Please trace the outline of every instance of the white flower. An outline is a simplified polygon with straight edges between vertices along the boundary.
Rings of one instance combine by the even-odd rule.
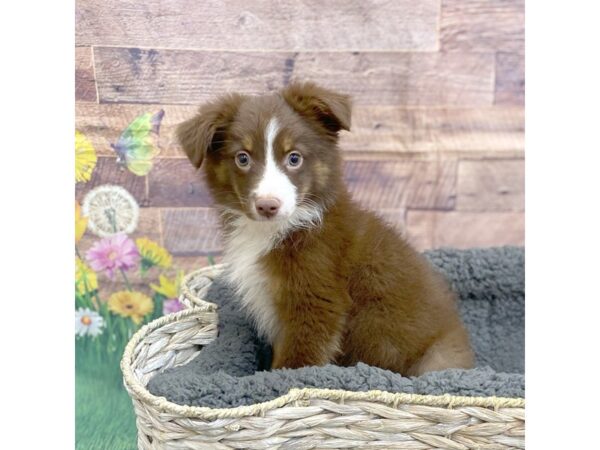
[[[88,192],[83,200],[82,207],[83,215],[88,218],[88,229],[99,237],[105,237],[112,236],[119,233],[131,234],[136,229],[139,216],[139,206],[135,199],[127,190],[120,186],[112,185],[100,185]]]
[[[81,336],[89,335],[94,336],[101,334],[104,324],[104,319],[95,311],[93,311],[88,308],[78,308],[75,313],[75,331],[76,335]]]

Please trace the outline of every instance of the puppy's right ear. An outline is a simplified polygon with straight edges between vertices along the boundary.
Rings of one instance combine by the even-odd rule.
[[[236,94],[230,94],[215,101],[202,106],[194,117],[182,123],[177,127],[176,135],[179,142],[189,159],[196,168],[200,167],[208,151],[214,151],[219,149],[223,144],[225,131],[235,116],[242,101],[243,96]]]

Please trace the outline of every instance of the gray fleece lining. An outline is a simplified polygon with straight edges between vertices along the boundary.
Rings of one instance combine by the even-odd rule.
[[[148,385],[149,392],[179,404],[220,408],[252,404],[270,400],[285,394],[292,388],[308,387],[365,391],[374,389],[395,392],[440,395],[446,393],[455,395],[484,396],[524,397],[524,249],[515,247],[457,250],[444,249],[425,252],[426,257],[449,279],[460,298],[459,310],[470,333],[476,356],[476,368],[471,370],[451,369],[408,378],[392,372],[360,363],[353,367],[328,366],[265,371],[270,365],[270,348],[257,337],[250,323],[239,308],[232,290],[220,279],[215,280],[207,295],[208,300],[219,305],[219,337],[187,365],[167,370],[151,379]]]

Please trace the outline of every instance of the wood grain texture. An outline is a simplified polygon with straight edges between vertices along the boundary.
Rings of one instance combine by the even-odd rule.
[[[268,0],[254,0],[250,2],[239,0],[228,1],[208,0],[200,3],[193,0],[147,0],[142,3],[131,0],[78,0],[76,8],[76,45],[102,45],[151,47],[160,43],[160,47],[173,48],[241,50],[437,50],[437,30],[440,0],[397,0],[393,1],[373,0],[354,2],[335,0],[324,2],[317,0],[280,0],[275,3]]]
[[[405,229],[404,236],[413,247],[418,250],[421,251],[434,248],[433,237],[433,221],[430,211],[410,211],[410,217],[408,210],[405,219]]]
[[[465,211],[524,211],[524,183],[525,169],[523,160],[516,161],[460,161],[458,170],[457,201],[455,209]]]
[[[445,53],[331,52],[307,53],[275,52],[223,52],[172,50],[144,50],[133,48],[98,47],[94,49],[97,82],[100,102],[161,103],[170,104],[196,104],[230,91],[238,91],[250,94],[260,94],[281,88],[291,80],[312,80],[332,89],[351,94],[356,105],[439,106],[488,106],[493,103],[494,87],[494,55],[483,53]]]
[[[381,208],[372,212],[374,212],[386,223],[392,226],[400,233],[405,233],[406,227],[406,209],[402,208],[395,208],[389,209]]]
[[[417,161],[410,159],[397,160],[345,161],[344,169],[345,180],[354,199],[366,208],[374,210],[397,208],[425,208],[450,209],[454,206],[456,195],[456,161],[451,159],[436,161]]]
[[[442,0],[440,35],[442,51],[472,51],[476,52],[499,51],[523,51],[524,45],[524,0]]]
[[[160,149],[159,157],[186,157],[179,146],[174,134],[177,125],[193,116],[198,108],[194,106],[180,105],[174,106],[154,104],[101,104],[81,102],[76,102],[75,107],[76,111],[75,115],[76,129],[85,134],[93,145],[98,155],[114,156],[114,151],[111,147],[110,143],[116,143],[120,135],[133,120],[140,115],[149,112],[153,113],[163,109],[165,113],[161,124],[158,141]]]
[[[177,159],[165,159],[159,160],[148,176],[149,188],[149,202],[152,206],[159,207],[207,207],[212,205],[212,200],[205,183],[201,171],[194,168],[188,159],[179,158]]]
[[[86,193],[95,187],[105,184],[112,184],[121,186],[131,193],[132,195],[141,206],[149,206],[148,198],[146,186],[146,177],[137,176],[125,169],[121,169],[116,162],[116,158],[112,157],[98,157],[97,163],[90,180],[85,183],[76,183],[76,199],[81,202]]]
[[[357,105],[353,108],[351,132],[341,132],[340,149],[351,152],[377,152],[381,151],[409,153],[416,152],[457,152],[474,154],[497,153],[504,157],[524,154],[524,109],[520,107],[486,107],[474,109],[451,108],[407,108],[392,106]],[[110,143],[115,143],[122,132],[134,118],[143,113],[157,111],[162,108],[165,112],[160,131],[159,143],[162,149],[159,157],[184,157],[174,135],[175,127],[198,111],[195,105],[129,104],[76,102],[76,127],[91,141],[99,155],[114,156]]]
[[[450,211],[409,211],[407,213],[407,234],[412,237],[412,242],[420,249],[446,247],[462,248],[513,245],[524,246],[524,212],[472,212]]]
[[[524,148],[524,108],[513,107],[501,108],[496,107],[472,109],[454,108],[425,109],[421,108],[404,108],[393,106],[356,106],[353,111],[351,132],[341,134],[340,146],[345,150],[360,151],[427,152],[431,151],[450,152],[522,152]]]
[[[75,97],[76,101],[89,102],[97,102],[97,95],[94,72],[92,57],[92,51],[90,47],[75,47]]]
[[[368,53],[338,53],[301,53],[297,56],[292,79],[312,80],[323,85],[352,95],[355,104],[419,106],[481,106],[490,104],[489,90],[493,82],[493,55],[481,53],[390,53],[386,52]]]
[[[281,87],[293,68],[285,61],[293,59],[293,53],[247,52],[224,52],[173,50],[146,50],[134,48],[96,47],[94,51],[95,63],[100,102],[160,103],[165,104],[197,104],[231,91],[239,91],[249,94],[261,94]]]
[[[173,267],[177,269],[182,271],[187,274],[202,268],[210,265],[210,260],[212,258],[214,264],[218,264],[222,262],[222,257],[220,253],[211,253],[210,256],[211,258],[207,255],[178,256],[173,256]]]
[[[184,256],[203,255],[220,253],[222,250],[222,244],[220,240],[219,225],[218,216],[212,208],[185,208],[173,209],[170,208],[162,210],[162,224],[165,246],[173,255]]]
[[[499,52],[496,55],[495,104],[502,105],[524,105],[525,89],[525,63],[523,54]]]

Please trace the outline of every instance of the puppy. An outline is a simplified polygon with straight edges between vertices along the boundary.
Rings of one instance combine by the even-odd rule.
[[[259,331],[273,346],[273,368],[293,368],[331,363],[353,365],[359,361],[408,375],[449,368],[471,368],[474,362],[468,335],[457,313],[454,295],[446,281],[392,228],[352,201],[343,181],[341,156],[337,144],[339,131],[350,129],[351,107],[349,98],[311,83],[291,85],[280,92],[262,96],[228,95],[201,107],[197,115],[178,126],[177,135],[183,149],[196,169],[202,166],[206,180],[222,219],[224,242],[224,260],[229,263],[226,274]]]

